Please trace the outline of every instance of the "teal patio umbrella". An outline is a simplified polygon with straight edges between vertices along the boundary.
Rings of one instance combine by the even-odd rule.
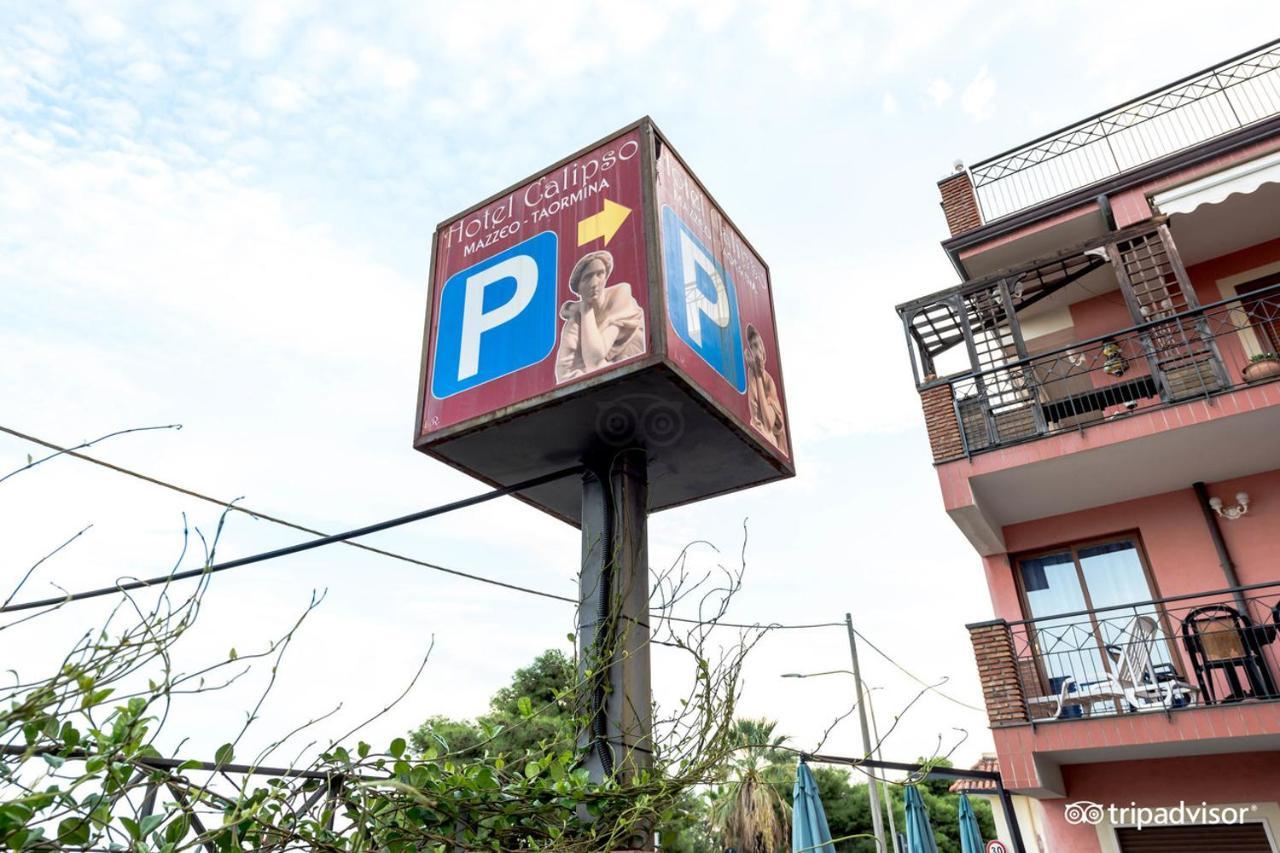
[[[983,853],[984,846],[976,815],[966,794],[961,793],[959,804],[959,830],[961,845],[961,853]]]
[[[815,780],[807,764],[801,760],[797,768],[797,776],[793,793],[792,836],[792,852],[811,851],[815,853],[835,853],[828,824]]]
[[[905,791],[905,816],[907,847],[907,853],[938,853],[934,836],[923,800],[915,785],[907,785]]]

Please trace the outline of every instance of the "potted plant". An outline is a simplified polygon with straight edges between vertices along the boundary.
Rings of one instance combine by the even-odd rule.
[[[1252,356],[1247,364],[1243,369],[1243,378],[1249,383],[1260,382],[1280,376],[1280,355],[1274,352],[1263,352]]]
[[[1129,368],[1129,362],[1125,357],[1121,346],[1114,338],[1107,338],[1102,342],[1101,355],[1105,358],[1102,368],[1103,372],[1117,378],[1123,376]]]

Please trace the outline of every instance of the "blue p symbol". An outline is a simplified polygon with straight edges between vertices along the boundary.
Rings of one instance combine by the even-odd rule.
[[[662,218],[667,303],[671,323],[678,336],[688,345],[739,393],[746,393],[746,375],[736,292],[732,279],[694,233],[679,219],[671,208],[664,206]]]
[[[437,321],[431,392],[440,400],[543,361],[555,347],[557,237],[548,230],[451,276],[442,286]]]

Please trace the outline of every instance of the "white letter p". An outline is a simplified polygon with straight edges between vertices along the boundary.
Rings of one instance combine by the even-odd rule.
[[[696,345],[702,345],[702,330],[701,321],[704,316],[717,326],[725,329],[730,323],[730,310],[726,286],[713,261],[682,231],[680,235],[682,263],[685,293],[687,329],[690,337]],[[710,278],[715,291],[715,301],[710,300],[697,285],[697,271],[699,267]]]
[[[475,375],[479,370],[480,341],[483,333],[508,322],[520,314],[530,303],[537,289],[538,268],[534,259],[527,255],[514,255],[467,278],[463,306],[457,378],[459,382]],[[509,300],[488,312],[484,311],[484,288],[508,278],[513,278],[516,283],[515,291]]]

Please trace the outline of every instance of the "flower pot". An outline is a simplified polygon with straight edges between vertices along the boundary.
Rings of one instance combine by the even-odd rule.
[[[1243,370],[1243,377],[1247,383],[1255,383],[1271,379],[1280,376],[1280,361],[1272,359],[1268,359],[1253,362],[1245,366]]]

